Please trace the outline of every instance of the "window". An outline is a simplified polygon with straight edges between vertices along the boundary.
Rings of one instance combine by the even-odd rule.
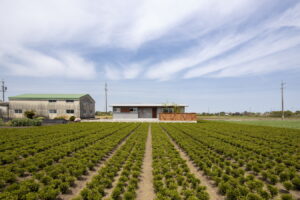
[[[57,113],[57,111],[53,109],[49,110],[49,113]]]
[[[137,108],[129,108],[129,112],[137,112]]]
[[[163,108],[163,113],[173,113],[174,111],[174,109],[169,107],[165,108]]]
[[[73,100],[66,100],[67,103],[73,103],[75,101]]]
[[[66,113],[69,114],[74,114],[74,110],[66,110]]]
[[[120,111],[122,110],[118,107],[114,107],[113,110],[113,112],[118,113],[122,112]]]
[[[53,103],[57,101],[58,100],[48,100],[49,103]]]
[[[15,113],[22,113],[22,110],[20,109],[15,109]]]

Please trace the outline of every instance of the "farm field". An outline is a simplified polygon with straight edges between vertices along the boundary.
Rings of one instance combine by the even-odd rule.
[[[249,121],[229,121],[233,123],[246,124],[250,125],[267,126],[276,127],[289,128],[293,128],[300,129],[300,120],[283,120],[285,121],[277,120],[253,120]]]
[[[37,199],[48,200],[57,199],[66,200],[131,199],[146,200],[150,199],[173,200],[235,200],[300,199],[300,130],[294,129],[244,125],[225,122],[204,122],[196,124],[162,123],[81,123],[21,129],[0,128],[0,199],[33,200]]]

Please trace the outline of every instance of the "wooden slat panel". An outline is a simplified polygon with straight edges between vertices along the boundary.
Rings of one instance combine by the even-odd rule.
[[[196,113],[160,113],[159,116],[159,120],[164,121],[197,121],[197,118]]]

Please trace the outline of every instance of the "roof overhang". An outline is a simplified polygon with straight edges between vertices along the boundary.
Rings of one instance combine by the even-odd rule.
[[[89,94],[23,94],[21,95],[9,97],[9,100],[78,100],[82,97],[87,95]]]
[[[188,107],[188,105],[184,104],[111,104],[110,107]]]

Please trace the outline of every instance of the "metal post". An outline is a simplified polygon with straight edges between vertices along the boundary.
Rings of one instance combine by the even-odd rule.
[[[282,120],[284,120],[284,86],[285,84],[282,80],[281,85],[281,100],[282,114]]]
[[[107,83],[105,81],[105,109],[107,114],[107,91],[108,91],[107,87]]]

